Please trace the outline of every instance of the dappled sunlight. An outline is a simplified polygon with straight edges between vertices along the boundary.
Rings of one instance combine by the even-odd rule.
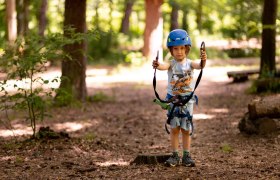
[[[89,77],[101,76],[105,76],[109,74],[109,70],[104,68],[105,69],[97,69],[91,68],[86,71],[86,76]]]
[[[110,151],[102,149],[100,149],[96,150],[93,154],[93,157],[100,157],[100,159],[99,158],[94,160],[94,164],[96,164],[96,165],[105,167],[115,165],[120,166],[124,166],[129,165],[129,162],[126,161],[122,158],[120,158],[116,159],[111,157],[116,157],[116,153],[114,151]],[[99,162],[101,161],[99,160],[103,161],[102,160],[104,161],[106,159],[111,159],[104,162]],[[107,158],[104,158],[105,157]]]
[[[229,82],[230,80],[227,75],[227,71],[231,68],[222,67],[219,67],[215,68],[206,68],[203,72],[203,79],[205,78],[206,80],[206,78],[213,82]]]
[[[15,160],[16,158],[16,156],[2,156],[4,157],[0,157],[0,161],[6,161]]]
[[[31,127],[22,127],[21,129],[17,129],[9,130],[8,129],[4,130],[0,130],[0,136],[3,137],[18,136],[28,135],[32,135],[32,131]]]
[[[53,127],[55,131],[60,131],[73,132],[81,130],[85,128],[93,126],[98,124],[99,122],[96,120],[92,120],[89,122],[71,122],[57,123],[52,126]],[[0,132],[0,137],[21,136],[24,135],[32,135],[33,132],[31,127],[27,127],[26,125],[20,124],[14,124],[12,130],[6,129],[1,129]],[[39,128],[40,128],[39,124],[38,127]]]
[[[219,113],[228,113],[229,111],[229,109],[227,108],[214,108],[209,110],[210,112]]]
[[[102,86],[105,84],[109,84],[123,82],[135,82],[143,84],[151,84],[152,82],[154,70],[151,65],[152,64],[146,64],[140,67],[128,68],[127,67],[119,68],[119,70],[115,72],[109,73],[111,74],[106,74],[104,70],[99,73],[104,73],[97,76],[93,76],[89,74],[92,74],[90,73],[96,71],[92,69],[87,70],[87,74],[89,75],[86,79],[87,87],[94,87],[94,88]],[[166,80],[167,78],[167,72],[165,71],[157,71],[157,80]]]
[[[114,161],[98,162],[94,163],[99,166],[106,167],[114,165],[121,166],[125,166],[129,165],[129,162],[123,160],[123,159],[119,159]]]
[[[194,119],[197,120],[203,120],[212,119],[216,117],[215,115],[212,115],[200,113],[201,114],[194,114]]]
[[[74,132],[85,128],[88,127],[92,126],[94,124],[87,122],[79,122],[81,123],[75,122],[67,122],[63,123],[60,123],[54,124],[54,128],[60,131],[63,130],[69,132]]]
[[[33,88],[44,88],[42,89],[58,88],[60,83],[60,77],[59,79],[61,73],[57,70],[53,71],[49,71],[41,74],[36,75],[41,78],[45,81],[47,81],[49,82],[45,84],[40,81],[42,80],[35,81],[33,82],[32,87]],[[5,85],[1,85],[6,91],[10,93],[16,93],[18,88],[25,89],[30,89],[30,80],[29,78],[25,78],[27,79],[19,80],[11,79],[6,81]],[[1,92],[2,95],[5,92]],[[3,81],[0,82],[3,83]],[[54,80],[55,79],[57,80]]]
[[[166,148],[166,146],[160,145],[151,145],[153,146],[149,146],[148,149],[153,150],[159,150],[160,149],[161,150]]]

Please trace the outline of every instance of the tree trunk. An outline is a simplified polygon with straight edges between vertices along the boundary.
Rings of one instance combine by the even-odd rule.
[[[187,32],[188,30],[189,27],[188,26],[187,19],[188,15],[188,11],[187,10],[183,10],[182,24],[182,29],[186,30]]]
[[[203,0],[198,0],[198,4],[196,13],[196,17],[197,27],[200,32],[202,29],[202,10]]]
[[[82,42],[77,42],[73,44],[64,46],[64,48],[66,53],[70,55],[72,59],[70,60],[64,60],[62,63],[62,77],[67,77],[68,79],[63,78],[60,85],[60,89],[67,91],[73,98],[80,101],[84,101],[87,95],[86,84],[85,77],[86,79],[86,58],[84,54],[86,47],[84,39]],[[86,0],[65,0],[64,29],[64,34],[67,38],[71,35],[69,33],[66,29],[70,27],[74,28],[74,33],[82,33],[86,32]]]
[[[39,13],[38,15],[39,27],[38,31],[39,30],[38,34],[43,37],[44,37],[44,32],[46,28],[47,20],[46,14],[48,3],[48,1],[46,0],[41,0],[41,4]]]
[[[11,43],[13,43],[15,40],[17,36],[17,32],[16,11],[16,1],[14,0],[6,0],[6,14],[7,30],[7,40]]]
[[[30,1],[28,0],[19,0],[15,1],[17,2],[17,33],[19,36],[23,36],[27,34],[29,30],[28,24],[29,22],[29,7]]]
[[[128,34],[129,32],[130,23],[129,19],[132,12],[132,8],[135,1],[136,0],[126,0],[126,4],[125,2],[126,5],[124,13],[124,16],[122,20],[120,31],[121,33]]]
[[[277,0],[265,0],[264,3],[262,18],[263,29],[262,34],[262,42],[261,57],[260,74],[259,78],[270,77],[275,77],[276,71],[275,57],[276,51],[276,39],[275,41],[276,35],[276,27],[277,7]]]
[[[175,2],[174,2],[171,4],[172,8],[171,15],[170,22],[171,20],[170,25],[171,23],[170,27],[170,31],[175,30],[173,29],[178,29],[179,25],[178,20],[178,15],[179,7],[177,3]]]
[[[146,24],[144,32],[144,41],[143,54],[146,58],[151,59],[152,55],[155,57],[158,50],[162,50],[162,43],[163,25],[160,8],[163,3],[163,0],[145,0],[145,9],[146,15],[145,24]]]

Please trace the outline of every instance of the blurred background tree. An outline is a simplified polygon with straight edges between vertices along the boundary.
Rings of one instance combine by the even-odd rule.
[[[84,26],[85,29],[80,31],[74,31],[74,33],[82,33],[88,30],[97,32],[94,38],[90,38],[80,44],[75,48],[80,48],[85,53],[80,55],[84,60],[80,61],[84,70],[87,65],[112,65],[121,64],[137,66],[150,61],[156,54],[157,49],[163,54],[163,58],[169,53],[165,45],[165,41],[168,34],[173,28],[182,28],[188,31],[192,39],[193,47],[189,57],[193,59],[199,58],[199,53],[198,49],[199,45],[202,40],[206,42],[208,49],[208,57],[226,60],[231,57],[261,57],[261,49],[262,35],[266,34],[266,28],[262,31],[262,23],[266,24],[266,20],[271,20],[270,16],[263,14],[264,0],[252,0],[248,1],[236,0],[191,0],[187,1],[183,0],[155,0],[151,1],[147,0],[87,0],[86,5],[84,10],[80,10],[77,17],[72,16],[68,18],[65,13],[65,4],[68,3],[74,7],[77,1],[55,0],[40,0],[36,1],[24,0],[0,0],[0,48],[4,51],[7,42],[11,43],[19,36],[26,36],[27,34],[34,33],[44,36],[54,33],[65,33],[65,21],[72,25],[71,21],[80,22],[85,21]],[[265,11],[276,16],[274,29],[276,38],[279,33],[278,8],[274,11]],[[63,60],[62,67],[63,75],[70,77],[70,74],[65,74],[66,68]],[[275,54],[269,53],[271,56],[279,56],[279,48],[274,49]],[[262,58],[268,61],[276,61],[263,57],[267,51],[262,52]],[[269,1],[274,3],[274,7],[279,7],[277,0]],[[84,99],[84,95],[80,95],[74,96]],[[70,14],[75,14],[76,7]],[[81,72],[82,79],[86,77]],[[82,87],[79,87],[81,91],[85,92]],[[279,45],[275,40],[275,47]],[[58,66],[62,65],[53,63],[51,64]],[[86,14],[84,20],[82,14]],[[274,71],[272,67],[268,71]],[[252,39],[254,43],[249,43]],[[74,80],[74,75],[70,79]],[[273,41],[269,38],[269,42]]]

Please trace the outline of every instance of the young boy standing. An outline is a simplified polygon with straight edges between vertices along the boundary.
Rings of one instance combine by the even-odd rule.
[[[207,56],[204,50],[201,51],[201,62],[195,62],[188,59],[187,58],[191,45],[191,40],[188,34],[185,30],[179,29],[175,29],[169,33],[167,41],[167,46],[173,58],[170,62],[160,63],[154,59],[153,63],[153,67],[159,70],[168,70],[168,81],[166,101],[174,96],[182,96],[182,97],[190,95],[193,90],[191,85],[193,78],[193,69],[201,69],[205,67],[206,61]],[[179,106],[174,109],[174,113],[173,117],[170,122],[171,130],[170,137],[171,141],[172,155],[165,163],[166,165],[171,166],[176,166],[180,164],[180,159],[178,150],[179,146],[179,133],[182,132],[182,144],[183,150],[182,165],[187,166],[195,166],[195,162],[191,159],[190,152],[191,138],[190,133],[191,123],[193,111],[193,103],[195,102],[195,98],[193,96],[190,101],[183,106]],[[180,116],[176,116],[176,114],[180,114]]]

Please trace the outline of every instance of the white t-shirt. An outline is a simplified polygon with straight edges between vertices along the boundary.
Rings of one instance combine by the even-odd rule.
[[[187,59],[181,63],[182,62],[177,62],[174,58],[170,63],[170,67],[168,70],[168,82],[167,93],[174,96],[175,95],[186,95],[190,94],[193,90],[193,88],[191,86],[193,79],[193,73],[194,75],[193,69],[191,66],[191,60]]]

